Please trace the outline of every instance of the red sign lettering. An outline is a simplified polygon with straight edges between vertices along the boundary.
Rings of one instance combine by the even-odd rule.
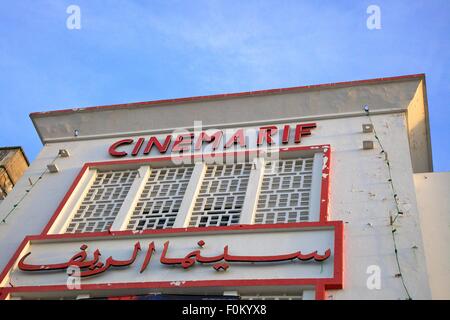
[[[196,137],[194,133],[180,134],[176,137],[172,145],[172,135],[168,135],[164,138],[163,142],[154,136],[151,136],[146,143],[147,138],[140,137],[136,139],[131,138],[120,140],[112,144],[108,150],[110,155],[114,157],[126,157],[129,153],[133,156],[138,156],[139,154],[148,155],[155,146],[157,151],[162,154],[166,153],[171,146],[171,152],[185,153],[193,151],[201,151],[204,145],[211,145],[213,150],[218,150],[222,144],[224,150],[237,145],[241,148],[248,148],[245,130],[244,128],[239,128],[226,140],[224,140],[225,136],[223,131],[219,130],[212,133],[207,133],[203,131]],[[265,144],[269,146],[274,145],[277,141],[278,135],[281,144],[288,144],[290,140],[291,125],[284,125],[280,130],[278,126],[273,125],[260,127],[257,133],[256,140],[256,147],[260,147]],[[307,123],[303,124],[296,124],[293,143],[298,144],[302,142],[302,138],[311,135],[311,130],[316,128],[316,123]],[[126,145],[132,145],[132,147],[127,150]]]

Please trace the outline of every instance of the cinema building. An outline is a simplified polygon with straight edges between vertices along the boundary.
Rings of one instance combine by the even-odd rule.
[[[0,295],[2,299],[169,299],[185,297],[200,299],[427,299],[448,295],[448,236],[448,221],[437,221],[437,215],[448,209],[448,199],[440,195],[448,189],[448,176],[436,176],[432,171],[430,136],[426,96],[425,75],[415,75],[301,87],[32,113],[31,118],[44,147],[0,207]]]

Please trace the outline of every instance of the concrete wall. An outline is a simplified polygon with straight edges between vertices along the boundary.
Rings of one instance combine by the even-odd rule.
[[[395,213],[395,204],[388,180],[389,175],[383,154],[376,142],[374,150],[362,150],[362,140],[375,140],[373,133],[362,133],[362,124],[370,122],[366,116],[352,117],[317,121],[317,127],[311,136],[303,140],[302,145],[331,144],[331,153],[330,220],[343,220],[345,224],[345,244],[344,289],[327,292],[329,299],[403,299],[407,297],[400,278],[395,276],[398,272],[394,251],[389,215]],[[106,149],[118,138],[72,141],[46,144],[11,194],[0,207],[0,217],[3,218],[20,198],[30,189],[28,178],[35,184],[27,196],[8,219],[6,224],[0,224],[0,268],[3,268],[22,240],[27,235],[40,233],[52,215],[84,163],[94,161],[111,160]],[[371,116],[378,134],[389,157],[394,184],[404,213],[396,222],[397,231],[395,235],[398,245],[398,254],[404,280],[412,299],[426,299],[431,298],[416,199],[406,120],[404,113]],[[381,271],[381,290],[369,290],[365,284],[369,275],[365,272],[370,265],[378,265]],[[72,156],[68,158],[57,158],[55,162],[60,169],[58,173],[44,175],[42,179],[38,180],[48,163],[54,161],[60,148],[67,148]]]
[[[433,299],[450,299],[450,251],[448,247],[450,240],[450,172],[414,174],[414,179],[419,210],[420,214],[421,228],[424,240],[425,255],[426,255],[430,286]]]

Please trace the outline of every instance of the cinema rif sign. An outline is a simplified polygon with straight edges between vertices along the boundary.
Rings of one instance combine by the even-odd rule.
[[[316,123],[303,123],[293,125],[287,124],[279,127],[275,125],[265,126],[257,128],[242,128],[226,130],[215,130],[201,131],[196,133],[192,132],[186,132],[178,134],[169,134],[162,137],[150,136],[148,139],[143,137],[122,139],[115,142],[109,147],[108,151],[111,156],[116,157],[147,155],[154,149],[161,154],[168,153],[183,153],[200,151],[207,147],[213,152],[217,150],[227,150],[237,147],[242,149],[249,148],[249,144],[254,143],[256,148],[260,148],[264,146],[272,146],[277,143],[281,145],[292,144],[300,144],[303,137],[311,135],[311,130],[316,128]]]
[[[300,223],[265,225],[240,225],[236,226],[177,229],[151,230],[136,232],[128,231],[76,234],[62,234],[30,236],[25,239],[1,276],[2,294],[39,291],[43,292],[68,291],[74,277],[79,277],[79,287],[73,290],[115,290],[124,294],[129,290],[143,288],[167,288],[290,285],[314,287],[318,290],[329,288],[340,288],[342,284],[342,227],[342,222],[307,222]]]
[[[261,263],[295,261],[312,261],[321,262],[327,260],[331,254],[331,248],[326,249],[323,254],[319,254],[316,249],[315,252],[305,253],[300,250],[291,253],[272,255],[236,255],[231,253],[228,245],[224,246],[223,251],[216,255],[208,256],[203,255],[200,249],[195,249],[180,257],[168,257],[168,250],[170,243],[170,239],[163,243],[162,253],[159,259],[160,263],[166,265],[178,265],[185,269],[192,267],[197,263],[204,264],[212,264],[213,269],[217,271],[225,271],[230,267],[230,263],[240,262],[241,263]],[[133,247],[132,253],[130,258],[122,260],[118,260],[110,256],[103,262],[101,258],[102,253],[98,248],[93,251],[92,258],[89,258],[87,253],[88,245],[84,244],[80,246],[80,251],[76,253],[70,258],[65,261],[59,263],[39,264],[31,264],[24,261],[32,254],[29,252],[20,259],[18,263],[18,268],[22,271],[46,271],[65,270],[72,267],[79,269],[79,277],[85,277],[97,275],[107,271],[112,267],[126,267],[132,265],[135,261],[140,251],[142,250],[140,241],[137,241]],[[156,252],[155,241],[151,241],[149,244],[145,254],[145,258],[139,272],[141,273],[145,271],[154,253]],[[199,240],[197,244],[201,249],[206,244],[204,240]]]

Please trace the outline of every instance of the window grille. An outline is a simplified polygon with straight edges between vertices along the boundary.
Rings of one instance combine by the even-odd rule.
[[[131,217],[127,227],[128,231],[129,230],[160,229],[172,227],[174,223],[187,187],[193,171],[193,166],[187,167],[159,168],[151,168],[151,172],[149,178],[146,183]]]
[[[240,163],[236,164],[209,165],[208,164],[201,185],[193,210],[189,226],[193,227],[218,226],[226,226],[234,224],[238,224],[244,201],[252,165],[251,163]]]
[[[95,232],[107,231],[111,226],[121,207],[125,199],[138,172],[137,170],[124,170],[120,171],[112,171],[98,172],[94,181],[65,231],[68,233]]]
[[[313,175],[314,157],[306,158],[284,159],[265,162],[260,183],[258,199],[249,199],[253,195],[246,195],[252,169],[258,170],[255,176],[259,176],[259,169],[255,168],[253,163],[205,164],[204,175],[193,175],[194,165],[173,167],[151,168],[148,179],[143,184],[140,194],[133,195],[133,201],[127,202],[127,206],[135,202],[135,207],[122,208],[125,200],[138,174],[138,169],[106,171],[97,171],[93,182],[74,214],[65,231],[66,233],[99,232],[108,230],[121,210],[130,212],[126,230],[140,230],[173,228],[183,201],[192,202],[192,211],[188,223],[188,227],[227,226],[242,223],[241,216],[245,201],[256,200],[256,208],[253,223],[258,224],[287,223],[310,221],[312,200],[317,196],[311,193]],[[186,192],[191,179],[199,179],[200,188],[197,195],[192,200],[193,194]],[[120,219],[126,219],[125,215]]]
[[[304,158],[302,159],[291,159],[271,161],[266,163],[265,169],[256,211],[255,220],[255,224],[285,223],[309,221],[309,207],[313,169],[313,158]]]

